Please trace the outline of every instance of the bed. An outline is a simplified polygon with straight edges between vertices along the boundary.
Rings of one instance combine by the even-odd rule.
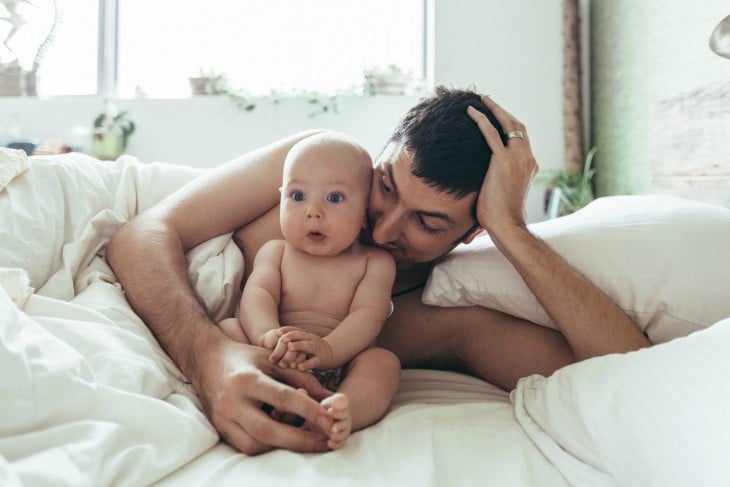
[[[403,369],[401,386],[385,419],[353,435],[344,449],[319,455],[277,451],[254,457],[242,456],[223,443],[204,416],[195,393],[124,298],[124,293],[104,258],[106,243],[121,224],[201,173],[200,169],[164,163],[142,163],[129,155],[108,163],[78,153],[27,158],[19,151],[0,149],[0,370],[0,485],[279,485],[503,485],[507,486],[620,485],[726,485],[730,483],[730,379],[730,209],[658,195],[602,198],[574,215],[533,225],[531,229],[607,291],[657,345],[641,351],[600,357],[568,366],[547,377],[535,375],[522,379],[513,391],[505,392],[479,379],[445,371]],[[422,299],[438,306],[488,305],[547,326],[554,326],[487,237],[457,249],[435,268]],[[230,313],[238,298],[237,286],[244,263],[230,235],[223,235],[194,248],[188,255],[190,280],[216,318]]]

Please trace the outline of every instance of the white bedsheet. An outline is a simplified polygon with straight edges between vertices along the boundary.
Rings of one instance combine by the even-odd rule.
[[[248,458],[219,443],[216,433],[200,411],[198,400],[183,376],[129,306],[104,257],[105,244],[120,224],[197,175],[199,170],[163,164],[142,164],[130,157],[111,164],[74,154],[32,159],[26,172],[20,164],[0,192],[0,279],[0,485],[238,485],[255,482],[259,485],[467,485],[664,485],[669,470],[660,465],[681,465],[685,458],[699,459],[701,453],[687,448],[705,444],[715,452],[692,470],[695,485],[729,485],[730,473],[718,460],[730,447],[711,427],[730,432],[728,362],[718,366],[730,349],[730,327],[720,328],[710,336],[693,335],[635,354],[608,356],[568,367],[549,378],[527,377],[510,396],[482,381],[447,372],[403,371],[401,388],[388,415],[379,423],[352,436],[344,450],[308,455],[279,451]],[[188,256],[191,274],[206,302],[217,314],[227,314],[237,301],[236,289],[244,262],[226,234],[200,246]],[[642,417],[671,418],[672,429],[686,424],[691,442],[669,441],[677,435],[659,431],[655,420],[646,429],[621,427],[633,421],[643,424]],[[637,408],[646,390],[654,391],[650,409]],[[605,438],[583,430],[587,424],[604,425]],[[683,366],[662,375],[662,364],[673,364],[681,356]],[[648,382],[625,388],[627,377],[643,378]],[[633,442],[632,455],[621,455],[621,442]],[[592,407],[590,394],[602,392],[600,407]],[[707,402],[697,418],[690,416],[699,400]],[[685,477],[674,475],[675,485],[691,485]],[[0,149],[0,173],[6,154]]]
[[[562,486],[567,484],[560,473],[535,447],[515,420],[508,394],[480,380],[454,373],[429,370],[403,370],[402,383],[391,410],[382,421],[352,436],[343,450],[322,454],[299,454],[286,451],[271,452],[259,457],[247,458],[222,443],[161,482],[160,486],[195,485],[237,486],[247,485],[288,486],[292,485],[383,486],[463,486],[486,485],[515,486]]]

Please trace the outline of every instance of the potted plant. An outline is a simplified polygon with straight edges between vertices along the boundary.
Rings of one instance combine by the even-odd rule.
[[[206,95],[217,94],[219,88],[223,82],[223,76],[210,69],[204,69],[200,68],[195,76],[190,76],[188,79],[192,95]]]
[[[404,95],[411,81],[411,75],[404,71],[397,65],[392,64],[384,68],[373,68],[364,72],[364,93],[367,95],[383,94],[394,95]]]
[[[122,154],[126,148],[128,138],[135,132],[135,124],[131,118],[128,111],[119,111],[112,100],[107,100],[105,104],[105,109],[95,119],[93,123],[94,130],[93,135],[93,151],[98,158],[104,160],[114,160]]]
[[[546,200],[549,216],[563,216],[574,212],[582,208],[595,199],[593,188],[593,179],[596,171],[592,166],[595,155],[598,149],[594,146],[588,153],[585,159],[582,171],[549,171],[538,180],[547,181],[548,186]],[[550,211],[550,207],[557,203],[556,211]]]
[[[197,76],[188,77],[192,95],[221,95],[226,96],[240,109],[246,111],[252,111],[256,106],[243,92],[232,87],[224,75],[218,73],[212,69],[200,69]]]

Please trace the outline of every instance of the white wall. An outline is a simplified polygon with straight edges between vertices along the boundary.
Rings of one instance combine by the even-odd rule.
[[[126,152],[145,162],[162,161],[201,167],[214,167],[236,156],[293,133],[314,128],[325,128],[345,132],[359,139],[372,154],[380,151],[391,130],[401,115],[417,101],[417,97],[403,96],[349,97],[341,99],[339,112],[310,116],[315,110],[304,98],[287,98],[276,104],[267,99],[257,100],[257,107],[251,112],[241,111],[225,97],[201,96],[182,99],[145,100],[141,99],[118,100],[118,109],[129,110],[138,128],[130,138]],[[23,136],[37,139],[60,138],[69,141],[75,146],[86,144],[87,151],[90,144],[90,134],[80,140],[71,134],[74,126],[90,127],[94,118],[103,108],[103,101],[95,97],[63,97],[50,99],[25,98],[0,98],[0,128],[15,114],[19,114]]]
[[[562,0],[432,0],[431,5],[435,14],[432,18],[433,35],[431,78],[437,83],[462,87],[472,83],[480,91],[491,94],[497,101],[527,124],[534,152],[542,168],[561,168],[563,161],[561,70],[562,60],[561,22]],[[346,132],[358,138],[374,154],[378,152],[400,115],[417,101],[417,97],[378,96],[365,98],[342,98],[339,113],[309,117],[313,109],[304,99],[284,99],[277,105],[262,99],[253,112],[241,112],[223,97],[201,97],[177,100],[121,100],[118,106],[131,111],[139,128],[131,138],[127,151],[145,161],[159,160],[203,167],[213,167],[239,154],[300,130],[322,127]],[[56,138],[71,140],[73,126],[88,127],[102,107],[102,101],[94,96],[50,99],[22,98],[0,98],[0,143],[5,142],[2,131],[13,113],[19,115],[23,135],[39,139]],[[542,219],[542,199],[544,188],[535,187],[528,202],[528,217],[531,222]]]
[[[535,156],[542,169],[563,167],[564,155],[562,109],[562,0],[435,0],[434,74],[435,83],[460,84],[473,83],[480,92],[489,94],[506,109],[526,124]],[[528,201],[528,216],[531,221],[542,219],[544,187],[535,185]]]

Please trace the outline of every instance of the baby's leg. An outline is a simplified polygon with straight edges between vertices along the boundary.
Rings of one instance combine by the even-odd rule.
[[[399,385],[400,373],[400,364],[396,356],[389,351],[381,348],[370,348],[357,355],[348,365],[345,378],[335,394],[323,400],[322,404],[333,414],[334,421],[329,436],[328,446],[333,449],[343,446],[352,431],[356,431],[373,424],[384,416]]]
[[[249,343],[249,342],[244,332],[240,321],[236,318],[226,318],[219,323],[219,325],[224,334],[229,338],[238,342]]]

